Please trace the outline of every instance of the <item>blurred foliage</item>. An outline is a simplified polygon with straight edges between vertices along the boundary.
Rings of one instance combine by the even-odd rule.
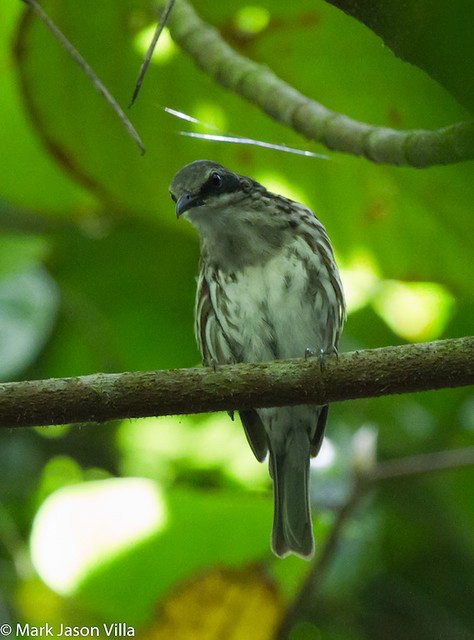
[[[199,361],[191,327],[198,245],[193,229],[176,219],[167,191],[171,176],[184,164],[200,157],[212,158],[308,204],[324,222],[333,241],[347,291],[350,312],[341,350],[473,334],[474,319],[472,259],[474,180],[472,164],[417,170],[374,165],[362,159],[332,155],[327,162],[249,147],[194,140],[178,135],[180,130],[208,131],[165,113],[163,107],[178,109],[226,132],[305,148],[306,142],[213,83],[175,46],[165,31],[136,104],[129,113],[148,150],[142,158],[106,104],[45,28],[18,0],[0,6],[1,142],[0,201],[0,380],[195,366]],[[238,425],[225,415],[140,421],[103,425],[0,432],[0,621],[80,625],[125,622],[136,625],[145,639],[151,636],[162,603],[198,612],[201,576],[224,576],[231,582],[205,604],[215,610],[226,589],[234,589],[242,606],[250,605],[258,587],[272,583],[278,609],[295,594],[308,565],[296,558],[274,560],[269,551],[272,502],[267,470],[254,461]],[[426,477],[387,482],[360,504],[330,565],[310,619],[293,631],[292,639],[474,638],[474,541],[473,469],[463,469]],[[196,9],[242,53],[271,66],[279,76],[332,109],[367,122],[397,128],[436,128],[469,118],[467,110],[422,70],[399,61],[369,29],[320,0],[213,3],[195,0]],[[472,445],[474,429],[474,396],[470,388],[344,403],[331,407],[328,444],[312,470],[316,541],[320,550],[337,508],[347,496],[351,435],[364,424],[378,430],[379,459]],[[123,106],[127,105],[157,11],[148,0],[44,0],[42,4]],[[247,589],[242,582],[257,562],[263,563]],[[175,595],[187,590],[198,599],[180,604]]]
[[[251,637],[255,640],[269,640],[273,638],[282,610],[277,591],[257,565],[239,570],[224,570],[216,568],[184,584],[177,593],[170,595],[162,606],[160,623],[142,636],[143,640],[170,640],[174,638],[182,640],[221,640],[224,636],[230,640],[245,640]],[[188,612],[186,616],[182,616],[184,611]]]
[[[363,3],[354,3],[343,0],[326,0],[364,23],[382,38],[385,44],[391,48],[397,56],[422,68],[449,90],[461,103],[472,109],[474,105],[474,76],[468,70],[474,66],[474,49],[472,45],[472,5],[470,0],[455,0],[449,4],[441,0],[405,0],[402,12],[398,0],[369,0]]]

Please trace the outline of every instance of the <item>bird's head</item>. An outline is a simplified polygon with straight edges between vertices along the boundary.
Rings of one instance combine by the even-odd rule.
[[[217,207],[222,208],[232,201],[245,186],[243,178],[217,163],[207,160],[197,160],[183,167],[174,177],[170,186],[170,196],[176,204],[176,214],[178,218],[185,213],[190,211],[188,215],[193,222],[194,213],[199,214],[195,209],[206,210],[213,209]]]
[[[250,178],[237,174],[214,162],[206,160],[198,160],[183,167],[174,177],[170,186],[170,196],[176,204],[176,214],[178,218],[182,216],[190,221],[197,230],[201,241],[201,251],[211,256],[219,264],[237,268],[245,264],[255,264],[268,258],[291,237],[294,227],[292,217],[299,216],[303,207],[267,191],[262,185]]]

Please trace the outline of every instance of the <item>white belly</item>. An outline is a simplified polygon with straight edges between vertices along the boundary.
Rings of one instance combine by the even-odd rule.
[[[236,279],[225,283],[226,314],[219,314],[219,322],[234,352],[239,354],[239,359],[248,362],[269,360],[279,358],[302,357],[308,347],[316,351],[329,349],[333,331],[327,332],[329,300],[336,298],[328,275],[318,256],[308,252],[306,243],[301,243],[305,253],[287,249],[265,263],[246,267],[238,272]],[[313,273],[318,272],[317,288],[309,281],[306,266],[306,260],[312,261]],[[217,294],[211,287],[211,299]],[[214,308],[218,309],[219,305],[214,304]]]

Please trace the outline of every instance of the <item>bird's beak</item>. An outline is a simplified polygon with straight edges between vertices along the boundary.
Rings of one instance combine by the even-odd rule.
[[[179,198],[176,204],[176,213],[177,219],[186,211],[194,207],[201,205],[202,201],[201,197],[197,194],[194,195],[186,192],[184,192]]]

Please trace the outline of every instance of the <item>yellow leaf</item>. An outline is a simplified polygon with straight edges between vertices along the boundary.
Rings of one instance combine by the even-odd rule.
[[[218,567],[203,573],[179,585],[162,604],[161,613],[158,623],[141,635],[140,640],[237,640],[271,640],[284,611],[284,606],[275,585],[265,574],[261,566],[252,565],[241,569],[233,569]]]

